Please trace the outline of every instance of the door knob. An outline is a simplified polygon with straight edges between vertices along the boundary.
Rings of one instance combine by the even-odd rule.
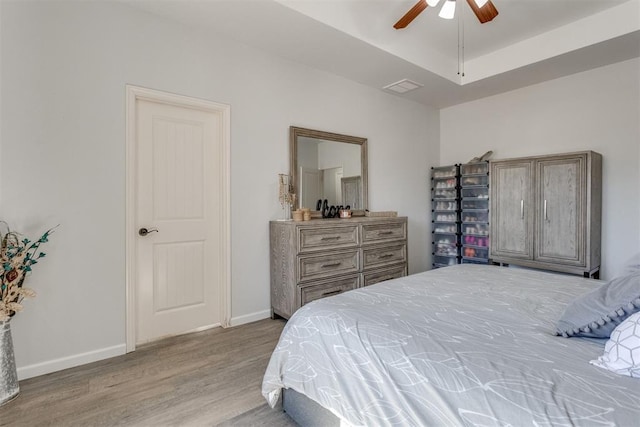
[[[144,228],[140,228],[138,232],[139,235],[144,237],[145,236],[153,232],[159,232],[159,230],[155,228],[150,229]]]

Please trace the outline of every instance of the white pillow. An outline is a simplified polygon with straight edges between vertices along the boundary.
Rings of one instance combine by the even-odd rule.
[[[605,345],[605,349],[604,354],[597,359],[590,361],[591,364],[611,371],[618,374],[636,378],[640,378],[640,311],[627,318],[612,331],[611,336]]]

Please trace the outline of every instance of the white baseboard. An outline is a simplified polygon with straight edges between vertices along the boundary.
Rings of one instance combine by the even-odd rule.
[[[61,358],[26,366],[17,368],[18,379],[22,380],[70,368],[116,356],[122,355],[126,353],[126,344],[121,344],[115,346]]]
[[[245,315],[237,317],[232,317],[230,321],[230,327],[238,326],[256,321],[262,320],[271,316],[271,310],[263,310],[263,311],[252,313]]]

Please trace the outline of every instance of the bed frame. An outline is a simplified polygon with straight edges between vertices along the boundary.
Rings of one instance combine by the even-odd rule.
[[[339,427],[341,423],[340,419],[331,412],[306,396],[291,389],[284,389],[282,398],[283,410],[299,425],[305,427]]]

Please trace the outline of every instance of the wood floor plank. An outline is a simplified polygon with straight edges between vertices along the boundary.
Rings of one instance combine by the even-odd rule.
[[[118,357],[26,380],[20,382],[21,392],[16,399],[0,408],[0,426],[190,426],[237,425],[288,426],[296,425],[279,409],[272,410],[266,406],[260,391],[263,374],[284,325],[284,320],[265,320],[227,329],[220,328],[166,339],[141,346],[134,352]]]

